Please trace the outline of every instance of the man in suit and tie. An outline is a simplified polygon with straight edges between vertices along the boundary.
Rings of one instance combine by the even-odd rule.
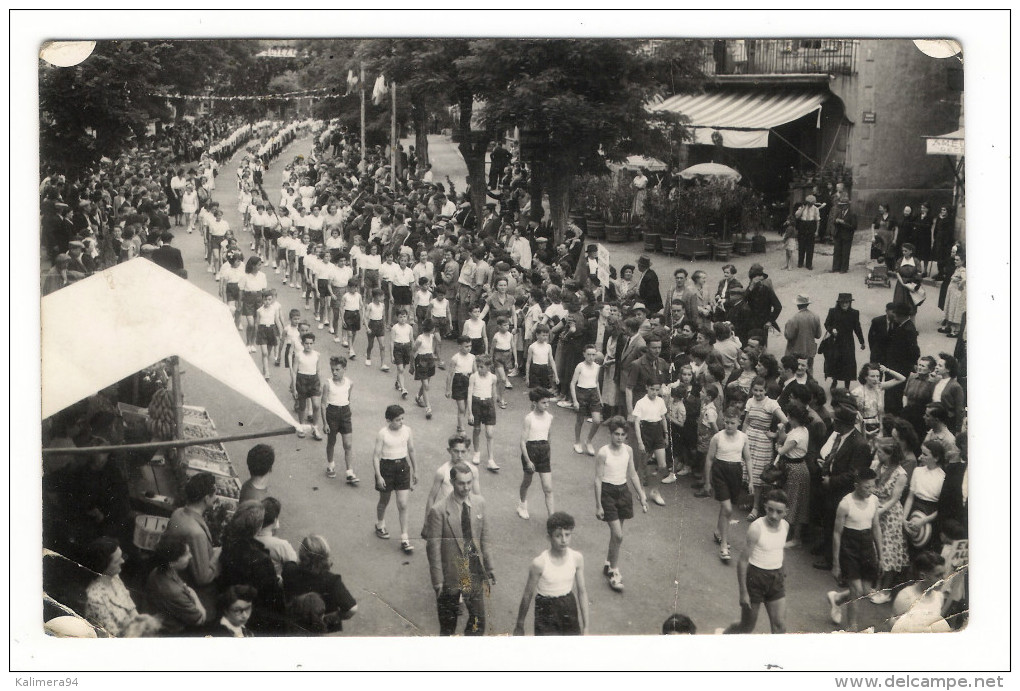
[[[647,345],[641,333],[642,319],[632,316],[623,321],[623,327],[625,336],[620,340],[624,343],[620,346],[620,352],[616,374],[616,381],[618,392],[623,392],[630,375],[630,370],[646,351]],[[626,400],[622,397],[618,397],[621,399],[618,404],[624,407],[628,415],[630,411],[626,406]]]
[[[448,636],[455,632],[458,616],[459,603],[462,595],[468,612],[464,635],[485,635],[485,588],[496,584],[488,548],[484,498],[477,494],[472,494],[474,476],[465,462],[458,462],[449,469],[453,491],[445,501],[435,506],[429,511],[427,533],[427,552],[432,584],[436,593],[440,635]]]
[[[852,491],[857,473],[870,466],[872,458],[871,448],[861,432],[856,429],[857,411],[844,405],[837,405],[834,412],[834,431],[821,449],[819,455],[824,497],[821,544],[813,550],[821,556],[812,566],[824,570],[831,570],[832,543],[836,512],[841,499]]]
[[[902,303],[887,303],[886,314],[872,320],[868,335],[868,340],[871,351],[871,361],[883,365],[896,372],[909,374],[920,356],[920,351],[917,340],[918,336],[916,328],[910,318],[909,307]],[[898,414],[902,409],[902,399],[904,388],[902,384],[885,390],[885,413]]]

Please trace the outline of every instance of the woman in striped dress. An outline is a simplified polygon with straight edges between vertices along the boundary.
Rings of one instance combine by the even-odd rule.
[[[751,511],[747,517],[747,521],[754,521],[760,516],[759,509],[761,494],[760,476],[763,469],[774,461],[774,441],[777,435],[772,429],[773,421],[777,420],[785,425],[788,420],[776,401],[766,395],[767,382],[760,377],[755,379],[751,386],[751,398],[745,403],[745,416],[742,430],[747,436],[747,441],[751,457],[753,490],[753,503]]]

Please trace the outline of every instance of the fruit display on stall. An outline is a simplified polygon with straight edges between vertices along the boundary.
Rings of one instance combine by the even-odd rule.
[[[148,426],[154,440],[170,440],[174,438],[175,417],[174,406],[170,392],[167,388],[160,388],[154,393],[148,408]]]
[[[218,496],[236,500],[240,497],[240,484],[236,478],[232,478],[216,477],[216,487],[215,492]]]

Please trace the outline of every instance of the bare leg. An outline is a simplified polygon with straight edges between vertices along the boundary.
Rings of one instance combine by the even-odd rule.
[[[539,473],[539,477],[544,494],[545,502],[548,516],[555,512],[552,477],[551,473]]]
[[[611,569],[617,569],[620,550],[623,540],[623,532],[622,528],[623,522],[620,518],[609,523],[611,533],[607,558]]]

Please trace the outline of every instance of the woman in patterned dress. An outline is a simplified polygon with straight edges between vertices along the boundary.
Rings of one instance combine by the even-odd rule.
[[[906,377],[880,364],[874,363],[866,363],[862,368],[858,377],[859,385],[852,389],[850,393],[857,405],[858,410],[863,422],[863,432],[869,440],[878,436],[881,430],[881,419],[884,413],[885,403],[885,390],[905,382]],[[890,375],[891,379],[883,379],[886,374]]]
[[[759,507],[761,492],[760,476],[763,469],[774,461],[774,440],[777,435],[772,429],[773,421],[777,420],[785,425],[788,420],[776,400],[766,396],[766,381],[759,377],[751,385],[751,398],[745,403],[745,416],[742,430],[746,435],[752,463],[753,503],[751,511],[747,517],[747,521],[754,521],[760,516]]]
[[[898,442],[890,437],[884,437],[876,440],[875,449],[879,464],[878,472],[879,476],[874,491],[879,500],[878,512],[882,529],[882,547],[880,557],[880,574],[876,592],[869,597],[874,604],[883,604],[891,599],[890,589],[894,584],[892,579],[909,565],[909,559],[903,529],[903,508],[901,498],[907,483],[907,474],[902,465],[904,454]]]

